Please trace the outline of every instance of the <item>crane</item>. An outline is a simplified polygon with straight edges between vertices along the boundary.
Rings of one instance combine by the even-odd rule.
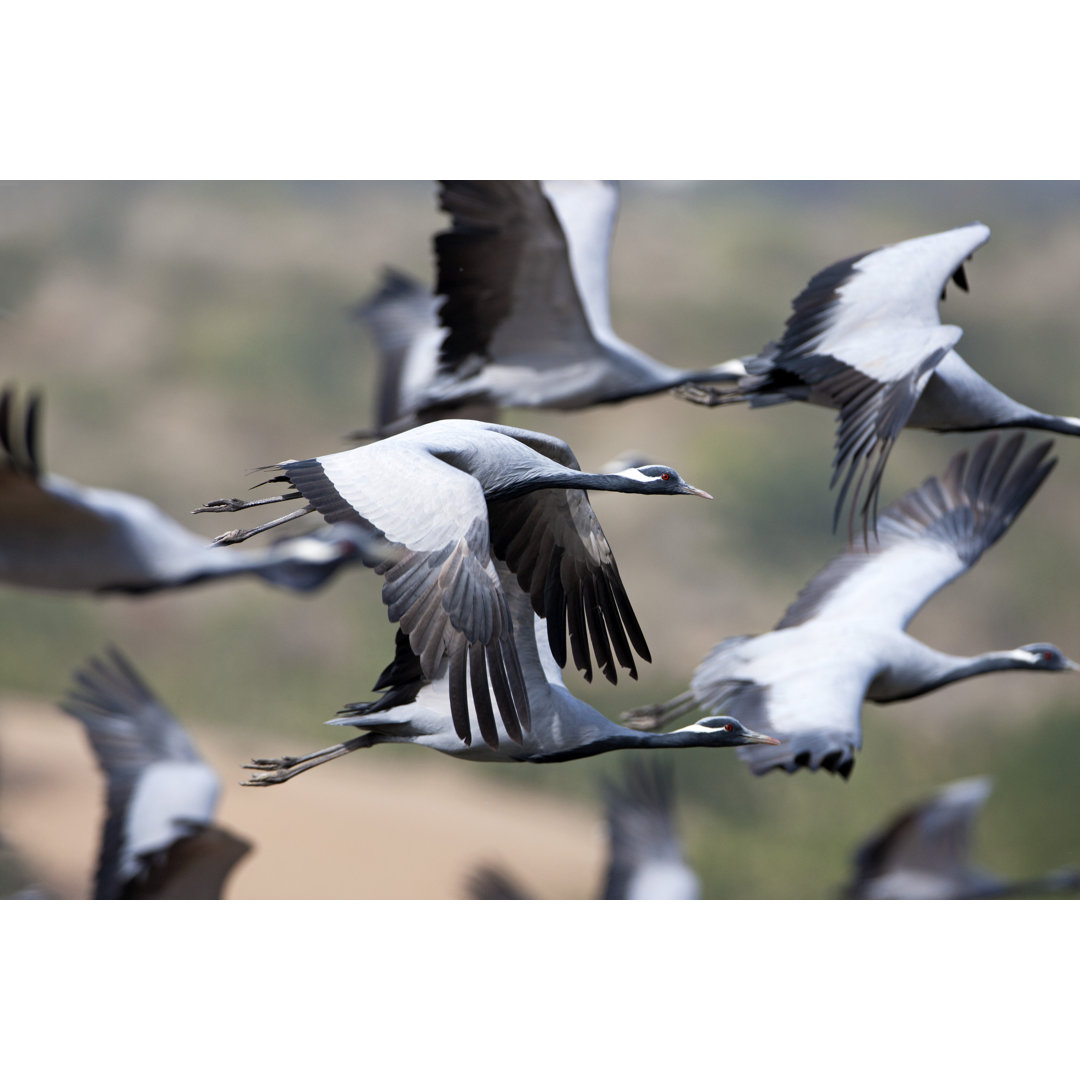
[[[1000,670],[1062,671],[1079,669],[1056,646],[1043,642],[967,658],[943,653],[906,634],[905,627],[929,598],[969,569],[1008,528],[1057,463],[1045,460],[1052,444],[1045,440],[1018,461],[1024,437],[1020,432],[998,447],[998,435],[987,436],[970,455],[964,450],[953,457],[941,478],[932,477],[894,502],[879,518],[877,532],[865,548],[853,546],[827,564],[804,588],[772,632],[724,639],[697,667],[689,690],[662,705],[636,710],[623,718],[652,729],[695,708],[731,710],[753,727],[780,737],[779,747],[746,747],[739,754],[757,775],[779,767],[791,773],[802,767],[849,776],[861,741],[860,711],[863,700],[886,703],[914,698],[961,679]]]
[[[854,877],[846,891],[846,899],[994,899],[1079,889],[1080,873],[1066,867],[1031,880],[1008,883],[971,865],[970,851],[976,818],[993,790],[989,777],[975,777],[951,782],[929,798],[902,811],[861,846],[854,858]]]
[[[330,523],[349,522],[375,531],[390,546],[391,558],[364,561],[386,579],[381,594],[391,622],[400,624],[428,679],[436,679],[449,658],[451,709],[461,740],[471,740],[466,685],[470,684],[481,733],[494,747],[499,742],[487,682],[488,678],[509,738],[519,743],[529,723],[528,701],[519,667],[505,589],[494,563],[502,560],[531,599],[533,611],[546,618],[551,649],[560,666],[567,662],[567,630],[576,667],[591,680],[590,640],[601,671],[610,682],[617,682],[616,662],[636,678],[632,647],[646,661],[650,655],[607,541],[586,496],[589,490],[712,497],[687,483],[669,466],[647,465],[612,474],[583,472],[566,442],[541,433],[471,420],[436,421],[365,446],[302,461],[287,461],[272,467],[293,490],[262,500],[216,499],[195,512],[229,512],[302,497],[308,502],[298,510],[256,527],[223,534],[219,542],[233,543],[317,509]]]
[[[544,764],[573,760],[622,749],[722,747],[777,743],[772,736],[756,733],[731,716],[709,716],[670,733],[638,731],[614,723],[567,690],[551,648],[549,630],[532,609],[531,599],[504,562],[494,562],[505,596],[531,722],[517,734],[504,717],[503,726],[510,739],[499,739],[494,720],[489,721],[492,731],[485,733],[481,712],[482,740],[464,740],[454,713],[453,664],[445,658],[434,678],[427,676],[406,632],[397,629],[394,658],[374,685],[383,694],[376,702],[347,704],[329,724],[359,728],[363,734],[322,750],[299,757],[257,758],[244,767],[255,771],[246,782],[250,787],[280,784],[303,772],[358,750],[386,743],[412,743],[467,760]],[[472,697],[483,695],[487,688],[472,682]]]
[[[249,574],[276,585],[304,592],[322,585],[342,567],[386,554],[386,547],[368,531],[354,524],[326,527],[310,535],[281,542],[268,549],[248,552],[211,547],[208,540],[185,528],[150,501],[122,491],[88,487],[44,471],[37,442],[41,418],[41,398],[33,394],[18,416],[14,390],[7,388],[0,393],[0,582],[21,587],[62,590],[145,593]]]
[[[956,325],[942,325],[938,308],[950,279],[965,292],[968,288],[964,262],[989,239],[989,227],[977,222],[962,227],[893,244],[841,260],[816,274],[793,302],[793,310],[780,341],[769,343],[758,355],[742,358],[747,372],[732,388],[687,385],[675,391],[687,400],[709,406],[746,402],[753,408],[801,400],[838,411],[832,487],[843,477],[834,512],[834,529],[853,478],[858,477],[852,497],[850,526],[864,482],[867,488],[860,508],[865,525],[874,520],[881,479],[889,455],[904,426],[943,432],[1022,427],[1080,436],[1080,418],[1045,414],[1012,399],[972,369],[954,349],[964,332]]]

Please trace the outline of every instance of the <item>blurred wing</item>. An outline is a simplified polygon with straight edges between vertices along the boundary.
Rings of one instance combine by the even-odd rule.
[[[992,789],[992,782],[984,776],[955,782],[945,787],[934,797],[903,812],[882,831],[867,841],[855,854],[855,879],[850,891],[855,895],[861,895],[869,882],[889,874],[902,872],[948,878],[959,878],[966,872],[975,822]]]
[[[416,392],[430,383],[436,374],[439,342],[443,334],[437,319],[438,302],[427,287],[398,270],[388,268],[383,271],[383,280],[377,292],[353,309],[355,315],[365,322],[374,339],[381,363],[376,420],[379,432],[387,429],[397,420],[414,412]]]
[[[998,435],[985,438],[970,456],[966,450],[954,456],[941,477],[929,479],[891,504],[878,520],[877,535],[839,555],[806,585],[776,628],[795,627],[812,619],[841,620],[870,619],[899,628],[904,628],[932,595],[967,570],[1007,529],[1055,466],[1057,459],[1044,460],[1052,445],[1048,440],[1036,446],[1017,464],[1024,439],[1019,433],[1006,441],[998,452]]]
[[[127,884],[122,898],[136,900],[221,900],[227,879],[238,862],[252,850],[252,844],[224,829],[214,826],[201,826],[188,836],[183,836],[165,851],[149,857],[138,875]]]
[[[596,332],[573,269],[567,235],[556,212],[538,181],[441,181],[440,206],[452,216],[451,228],[435,236],[435,247],[438,269],[436,292],[445,298],[438,314],[448,332],[442,347],[440,370],[456,372],[470,356],[507,361],[523,357],[530,365],[541,366],[545,359],[591,358],[597,354]],[[600,287],[606,296],[606,251],[601,276],[593,267],[586,279],[590,305],[608,326],[606,298],[601,306],[595,298]],[[592,260],[604,246],[605,227],[602,220],[590,228],[587,248],[578,261]],[[591,214],[579,205],[572,217],[576,221]],[[615,215],[600,205],[601,214]],[[610,243],[610,223],[605,238]]]
[[[107,782],[106,817],[96,877],[96,898],[115,898],[135,869],[134,859],[149,847],[164,847],[187,832],[170,824],[174,818],[209,820],[218,785],[215,773],[205,763],[174,715],[160,703],[123,655],[111,648],[106,659],[92,658],[74,674],[74,683],[60,707],[83,724],[93,751]]]
[[[159,588],[189,584],[210,576],[242,572],[248,563],[209,549],[205,540],[179,524],[151,501],[125,492],[87,487],[54,475],[43,475],[37,444],[40,424],[40,399],[32,396],[22,417],[16,418],[13,390],[6,389],[0,399],[0,580],[25,587],[143,592]]]
[[[643,900],[647,899],[692,900],[700,896],[700,882],[686,863],[676,832],[674,821],[672,773],[655,762],[635,762],[627,770],[625,782],[622,786],[608,785],[605,795],[610,847],[610,853],[603,899]]]

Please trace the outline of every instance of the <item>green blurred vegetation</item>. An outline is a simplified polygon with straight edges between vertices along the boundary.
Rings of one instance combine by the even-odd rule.
[[[430,236],[442,224],[430,184],[416,183],[0,183],[0,369],[3,381],[46,392],[46,466],[77,481],[146,494],[178,517],[208,499],[245,492],[255,466],[345,448],[344,433],[370,421],[376,371],[371,343],[346,312],[390,263],[431,280]],[[970,295],[951,289],[942,314],[965,328],[960,354],[1007,393],[1050,412],[1079,413],[1080,185],[1069,183],[739,183],[626,186],[613,257],[613,322],[620,335],[669,363],[693,369],[752,352],[781,333],[791,300],[812,274],[834,260],[894,241],[982,219],[994,234],[969,266]],[[1080,860],[1078,679],[1015,674],[972,681],[914,702],[865,711],[864,746],[850,783],[822,775],[752,777],[731,753],[674,753],[688,847],[710,897],[826,897],[844,884],[853,847],[901,806],[958,776],[990,772],[998,782],[979,833],[979,857],[990,871],[1021,875]],[[563,436],[588,469],[633,446],[714,493],[715,504],[598,495],[594,501],[655,654],[638,682],[586,685],[572,672],[567,683],[608,715],[677,693],[713,642],[732,634],[765,631],[842,541],[830,534],[832,414],[806,407],[700,410],[665,396],[576,414],[515,412],[506,420]],[[283,741],[299,752],[330,741],[320,723],[347,701],[362,700],[391,655],[392,637],[373,574],[353,573],[313,597],[295,597],[248,582],[135,601],[3,591],[0,734],[4,693],[56,700],[75,665],[110,641],[127,650],[167,702],[192,723],[250,730],[253,755]],[[1080,446],[1059,438],[1057,471],[1007,537],[968,576],[930,604],[911,630],[938,647],[963,654],[1047,639],[1080,657],[1080,620],[1072,592],[1080,524]],[[619,755],[547,768],[482,767],[501,783],[541,785],[568,798],[597,801],[597,778],[621,771]],[[882,506],[977,438],[906,432],[891,458]],[[239,520],[205,516],[185,520],[209,537]],[[381,748],[404,762],[424,751]]]

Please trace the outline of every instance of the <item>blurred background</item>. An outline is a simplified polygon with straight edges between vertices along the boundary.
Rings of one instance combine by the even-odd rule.
[[[78,481],[143,494],[206,536],[263,519],[256,510],[230,517],[186,515],[205,500],[247,492],[253,467],[347,448],[345,432],[370,424],[378,365],[368,335],[347,313],[390,264],[431,282],[431,235],[445,224],[430,183],[40,183],[0,182],[0,380],[45,392],[45,468]],[[0,894],[33,880],[69,897],[87,893],[102,810],[101,784],[78,726],[55,707],[75,666],[110,642],[123,648],[221,771],[226,792],[218,819],[258,845],[232,878],[231,897],[456,897],[475,860],[499,861],[545,898],[595,895],[605,860],[599,778],[622,773],[620,754],[552,766],[511,768],[454,761],[414,747],[383,747],[330,764],[274,790],[240,789],[241,763],[251,757],[308,752],[338,740],[322,723],[346,702],[365,700],[394,643],[374,574],[357,570],[307,598],[241,581],[132,601],[1,590],[0,627]],[[694,369],[753,352],[781,333],[795,294],[827,263],[880,245],[981,220],[993,234],[967,267],[970,295],[950,287],[942,318],[965,329],[958,352],[1003,391],[1044,412],[1080,415],[1080,183],[625,183],[612,264],[612,321],[620,336],[666,363]],[[670,752],[687,855],[710,898],[829,898],[846,882],[853,848],[901,807],[956,777],[988,772],[997,784],[979,827],[976,856],[991,871],[1017,877],[1080,860],[1078,678],[1010,673],[972,680],[911,702],[864,709],[864,744],[849,782],[823,774],[752,776],[731,751]],[[695,665],[720,638],[770,629],[802,586],[845,541],[830,532],[833,413],[804,406],[703,409],[664,396],[577,413],[511,412],[504,420],[566,438],[587,470],[633,448],[713,493],[715,501],[592,496],[654,655],[637,680],[587,685],[572,671],[566,684],[610,717],[684,690]],[[1058,437],[1059,467],[1002,541],[915,619],[910,631],[937,648],[963,654],[1048,640],[1080,659],[1080,618],[1072,594],[1080,526],[1080,444]],[[936,471],[975,437],[906,431],[890,458],[880,505]]]

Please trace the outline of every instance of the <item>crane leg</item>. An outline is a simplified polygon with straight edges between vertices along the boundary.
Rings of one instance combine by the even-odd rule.
[[[300,757],[283,757],[276,759],[254,759],[243,767],[247,769],[260,770],[241,783],[244,786],[269,786],[282,783],[303,772],[348,753],[373,746],[377,740],[375,733],[369,732],[340,744]]]
[[[234,512],[253,507],[295,499],[302,497],[300,491],[292,491],[283,494],[256,500],[245,500],[237,498],[230,498],[213,500],[190,512],[194,514],[209,512]]]
[[[313,511],[314,507],[309,505],[289,514],[260,525],[242,529],[234,529],[220,535],[213,540],[212,546],[223,546],[241,542],[251,537],[276,526],[303,516]]]

